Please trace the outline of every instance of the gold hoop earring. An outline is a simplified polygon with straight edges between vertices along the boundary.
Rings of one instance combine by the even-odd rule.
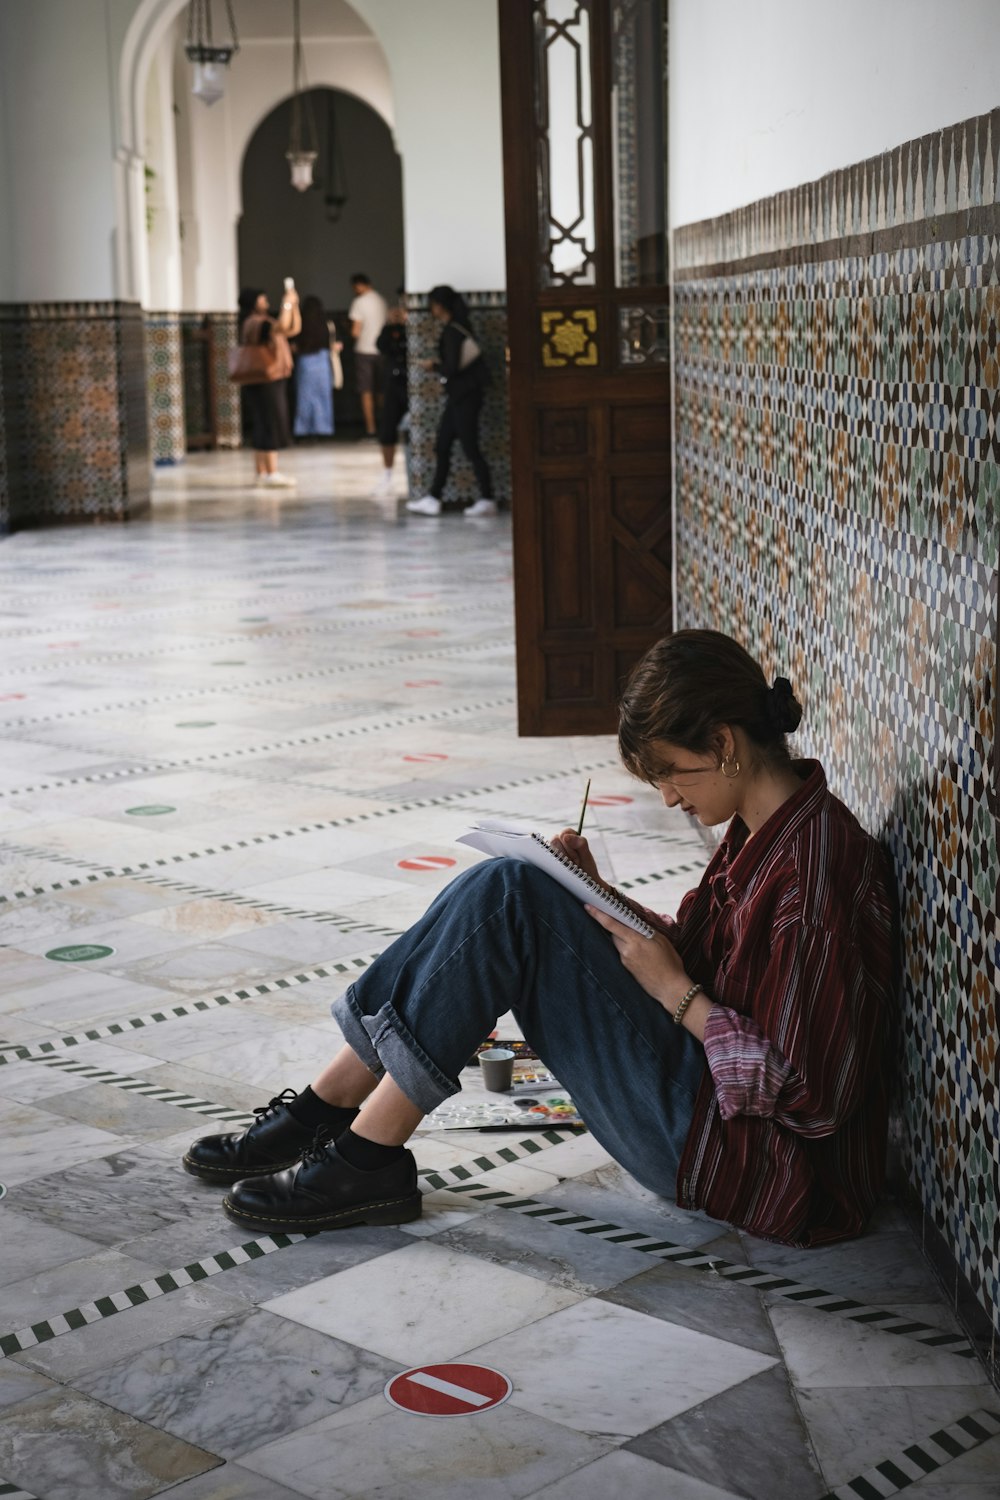
[[[735,759],[732,755],[728,755],[723,760],[721,767],[721,772],[725,779],[735,779],[740,773],[741,768],[739,761]],[[730,767],[733,769],[726,769]]]

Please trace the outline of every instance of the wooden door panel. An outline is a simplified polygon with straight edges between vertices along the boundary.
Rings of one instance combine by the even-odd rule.
[[[669,487],[660,471],[648,474],[638,473],[612,474],[611,507],[613,518],[635,538],[636,544],[656,550],[665,536],[669,542],[671,531],[671,518],[669,512]],[[669,567],[669,546],[666,560]]]
[[[557,709],[567,710],[572,713],[595,703],[595,660],[592,650],[561,651],[553,649],[545,654],[545,685],[546,699]]]
[[[610,451],[615,455],[644,453],[669,454],[670,446],[669,414],[659,402],[638,404],[616,405],[612,408],[611,435]]]
[[[666,0],[499,0],[508,288],[515,603],[519,730],[525,734],[603,733],[615,728],[618,692],[625,674],[649,645],[671,628],[670,392],[665,340],[670,305],[665,258],[665,203],[640,202],[666,153],[662,109],[649,109],[661,81],[649,74],[650,59],[665,69]],[[553,112],[576,89],[576,104],[561,122]],[[592,163],[592,176],[566,179],[584,159]]]
[[[586,406],[566,407],[543,407],[538,408],[536,422],[537,458],[542,459],[585,458],[588,452],[588,415]]]
[[[540,478],[538,484],[542,533],[541,553],[544,626],[545,630],[590,629],[595,625],[591,567],[591,499],[586,475],[573,478]]]
[[[670,628],[670,573],[652,565],[646,556],[616,542],[613,551],[614,605],[613,623],[616,629],[652,629],[660,635]]]

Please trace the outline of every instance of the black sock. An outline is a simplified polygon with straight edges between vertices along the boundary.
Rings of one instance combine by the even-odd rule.
[[[351,1124],[358,1114],[357,1108],[332,1105],[321,1099],[308,1085],[288,1106],[289,1111],[296,1121],[306,1127],[326,1126],[338,1134]]]
[[[354,1133],[349,1127],[336,1140],[336,1152],[353,1167],[361,1171],[375,1171],[393,1164],[404,1155],[406,1148],[402,1146],[386,1146],[369,1140]]]

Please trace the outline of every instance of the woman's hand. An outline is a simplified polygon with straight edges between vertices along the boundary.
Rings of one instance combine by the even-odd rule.
[[[416,361],[418,367],[425,371],[429,372],[434,370],[436,366],[436,361],[432,359],[427,358]]]
[[[551,840],[552,847],[563,854],[588,875],[603,885],[607,884],[600,875],[587,840],[571,828],[567,828]]]
[[[595,921],[609,933],[623,965],[649,995],[672,1013],[692,982],[677,951],[667,937],[661,933],[654,933],[653,938],[647,938],[630,927],[588,905],[585,909]]]

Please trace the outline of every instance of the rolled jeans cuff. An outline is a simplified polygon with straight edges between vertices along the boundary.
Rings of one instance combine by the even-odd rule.
[[[387,1073],[415,1107],[425,1114],[430,1113],[448,1098],[460,1091],[460,1084],[443,1073],[421,1047],[391,1005],[387,1004],[373,1015],[368,1015],[360,1008],[352,985],[332,1003],[331,1010],[348,1044],[368,1070],[380,1079]]]

